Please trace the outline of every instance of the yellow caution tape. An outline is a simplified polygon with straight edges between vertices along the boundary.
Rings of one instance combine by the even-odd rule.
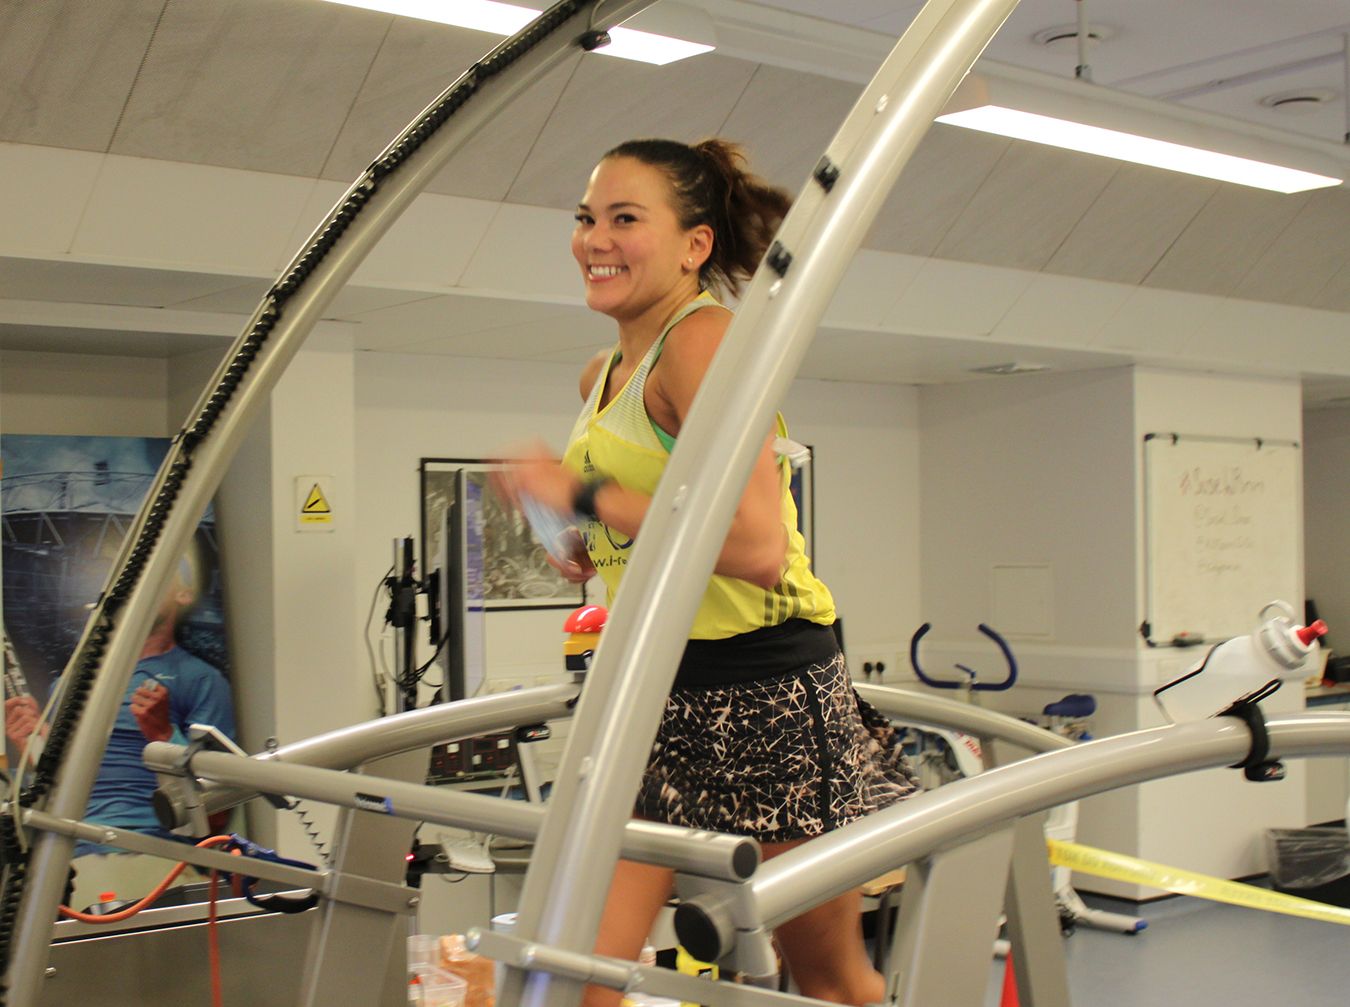
[[[1350,925],[1350,910],[1249,885],[1208,876],[1074,843],[1047,839],[1052,864],[1083,873],[1127,883],[1138,884],[1218,902],[1340,924]]]

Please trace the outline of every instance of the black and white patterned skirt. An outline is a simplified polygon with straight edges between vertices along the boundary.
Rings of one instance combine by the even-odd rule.
[[[918,779],[901,750],[896,728],[855,693],[841,653],[836,652],[831,661],[767,679],[724,686],[674,689],[668,699],[634,810],[641,817],[686,827],[753,836],[762,841],[777,842],[819,835],[919,792]]]

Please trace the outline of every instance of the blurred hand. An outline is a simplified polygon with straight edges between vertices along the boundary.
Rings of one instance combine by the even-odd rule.
[[[584,583],[590,580],[596,573],[579,531],[570,527],[564,534],[567,539],[559,542],[560,548],[570,556],[570,560],[560,561],[550,552],[545,557],[550,565],[557,570],[564,579],[571,583]]]
[[[148,741],[166,742],[172,740],[173,728],[171,719],[170,696],[168,689],[156,682],[147,681],[134,691],[130,704],[130,709],[142,733]]]
[[[11,744],[17,749],[22,749],[38,726],[40,721],[40,708],[34,697],[26,695],[7,699],[4,703],[5,732]],[[43,725],[41,733],[45,736],[47,728]]]
[[[581,485],[580,479],[569,470],[563,467],[557,457],[540,441],[511,450],[502,460],[506,467],[494,471],[492,481],[495,489],[514,505],[519,506],[519,496],[523,491],[540,504],[565,515],[571,513],[573,500]]]

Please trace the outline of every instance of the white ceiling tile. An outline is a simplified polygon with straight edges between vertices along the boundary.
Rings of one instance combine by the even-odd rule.
[[[499,298],[450,294],[423,299],[353,315],[352,320],[358,323],[356,342],[360,349],[398,349],[415,344],[427,344],[440,340],[458,340],[457,345],[492,344],[497,332],[530,323],[568,317],[568,309],[564,306]]]
[[[71,327],[35,327],[0,323],[0,350],[162,359],[216,347],[223,352],[230,345],[225,338],[191,333],[137,332],[124,329],[95,329]]]
[[[574,221],[571,212],[503,203],[458,282],[459,286],[490,291],[513,291],[530,298],[550,297],[578,303],[585,297],[579,269],[571,254],[570,241]]]
[[[691,142],[718,132],[750,80],[756,65],[711,53],[659,67],[597,56],[583,58],[507,195],[511,202],[558,208],[574,207],[597,160],[611,147],[634,137],[664,137]]]
[[[38,255],[62,254],[69,251],[84,207],[105,155],[81,151],[14,144],[0,144],[0,179],[22,179],[22,198],[11,198],[0,201],[0,251],[9,254],[26,253]]]
[[[829,142],[861,92],[861,86],[792,70],[759,64],[744,91],[718,132],[745,147],[751,171],[796,194],[809,178]]]
[[[1093,0],[1083,9],[1090,23],[1115,29],[1107,41],[1088,50],[1094,79],[1104,83],[1124,82],[1132,89],[1147,94],[1150,76],[1189,65],[1204,70],[1242,50],[1254,50],[1254,56],[1277,49],[1279,41],[1309,34],[1344,29],[1347,19],[1343,0],[1290,0],[1275,6],[1267,0],[1223,0],[1219,3],[1166,0]],[[990,58],[1062,74],[1067,79],[1073,76],[1076,59],[1075,46],[1046,47],[1032,38],[1041,29],[1075,23],[1075,7],[1060,0],[1022,0],[986,52]],[[1222,76],[1223,66],[1209,77]]]
[[[882,326],[894,306],[924,266],[925,260],[917,257],[863,249],[856,253],[824,314],[824,324],[837,327],[875,328]]]
[[[1307,195],[1286,195],[1232,185],[1221,185],[1181,233],[1142,282],[1145,286],[1166,288],[1225,296],[1236,293],[1243,279],[1307,202]]]
[[[1159,169],[1135,165],[1122,165],[1066,238],[1044,269],[1048,271],[1082,277],[1134,284],[1141,282],[1218,188],[1219,183]]]
[[[884,327],[894,330],[920,333],[983,336],[991,333],[1036,278],[1031,272],[934,259],[922,260],[921,268],[883,320]]]
[[[498,203],[423,193],[401,215],[357,269],[352,281],[372,286],[388,285],[438,287],[452,287],[467,266],[499,208]]]
[[[309,190],[299,205],[292,228],[269,266],[279,274],[289,266],[299,251],[342,198],[350,187],[351,182],[341,183],[315,179],[311,182]]]
[[[259,277],[244,283],[240,283],[220,291],[192,297],[173,303],[172,307],[182,310],[230,314],[247,316],[252,314],[276,279]]]
[[[1038,347],[1033,349],[1013,343],[940,338],[892,333],[821,329],[799,370],[799,377],[839,381],[926,385],[978,380],[1016,380],[1016,376],[1001,378],[972,374],[973,369],[1015,361],[1038,364],[1053,370],[1081,370],[1128,364],[1128,356],[1108,352]]]
[[[1127,285],[1038,273],[990,333],[995,339],[1041,346],[1104,348],[1100,332],[1136,289]]]
[[[324,178],[353,179],[433,100],[500,40],[494,35],[396,17],[323,169]],[[576,65],[574,60],[556,68],[510,103],[509,111],[498,116],[456,153],[428,184],[427,191],[490,200],[502,200]]]
[[[1331,311],[1350,312],[1350,259],[1346,264],[1330,278],[1325,286],[1313,299],[1313,306]],[[1350,318],[1346,324],[1350,327]]]
[[[487,358],[540,360],[559,362],[576,361],[583,364],[600,349],[613,345],[617,333],[611,321],[583,308],[559,311],[546,318],[504,324],[478,332],[443,335],[424,342],[399,345],[399,352]]]
[[[73,255],[137,260],[148,265],[169,264],[253,272],[262,264],[277,261],[315,184],[309,179],[147,159],[109,156],[99,176],[72,247]]]
[[[324,314],[325,319],[348,321],[384,308],[412,303],[440,295],[435,293],[405,289],[396,289],[357,285],[349,282],[338,294]]]
[[[1243,279],[1238,291],[1242,298],[1290,304],[1311,304],[1327,284],[1350,260],[1350,189],[1341,187],[1311,192],[1295,218],[1274,240]]]
[[[1330,143],[1340,143],[1347,128],[1343,101],[1337,96],[1344,87],[1342,43],[1333,33],[1322,37],[1305,40],[1300,49],[1326,54],[1326,58],[1313,65],[1301,65],[1300,53],[1287,54],[1293,66],[1287,71],[1262,73],[1249,83],[1216,86],[1214,90],[1185,99],[1182,103],[1188,106],[1231,117],[1239,110],[1242,119],[1273,129],[1314,138]],[[1265,106],[1261,99],[1295,91],[1310,92],[1324,91],[1333,97],[1321,104],[1294,104],[1278,107]],[[1248,62],[1246,69],[1273,66],[1270,56],[1263,56],[1259,62]]]
[[[1045,265],[1118,170],[1120,162],[1023,142],[1012,142],[934,251],[938,257],[1037,270]]]
[[[1297,373],[1300,369],[1324,373],[1347,373],[1344,363],[1348,326],[1346,315],[1231,298],[1220,302],[1208,324],[1195,335],[1196,354],[1206,360],[1223,359],[1229,367],[1272,372]],[[1297,332],[1298,363],[1291,362],[1287,351],[1291,341],[1281,339],[1279,333]]]
[[[383,308],[436,296],[433,292],[359,286],[350,283],[340,291],[322,314],[324,320],[347,320],[362,314]],[[219,313],[250,317],[277,277],[256,279],[220,292],[198,297],[169,305],[174,308],[189,311]]]
[[[1098,339],[1099,345],[1116,349],[1138,351],[1181,359],[1194,358],[1202,343],[1200,333],[1210,326],[1222,302],[1212,296],[1157,289],[1135,288],[1113,314],[1103,322]]]
[[[885,5],[888,9],[885,13],[869,19],[866,23],[867,27],[891,36],[898,38],[909,25],[924,4],[905,1]]]
[[[168,3],[110,149],[118,153],[317,177],[392,18],[338,4],[284,0],[216,0],[210,3]]]
[[[188,298],[205,295],[237,286],[241,278],[210,273],[151,269],[140,269],[65,260],[43,260],[19,258],[0,259],[0,299],[163,308]]]
[[[164,0],[49,0],[17,2],[0,3],[0,140],[106,152],[144,52],[152,36]]]
[[[882,207],[864,243],[867,247],[924,256],[932,255],[1011,144],[1007,139],[943,124],[933,124],[906,166]]]

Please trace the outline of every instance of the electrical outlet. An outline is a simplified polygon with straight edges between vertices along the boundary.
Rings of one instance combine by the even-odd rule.
[[[850,669],[853,676],[862,682],[885,683],[888,674],[893,676],[897,669],[893,658],[890,654],[876,651],[864,650],[850,660]]]

